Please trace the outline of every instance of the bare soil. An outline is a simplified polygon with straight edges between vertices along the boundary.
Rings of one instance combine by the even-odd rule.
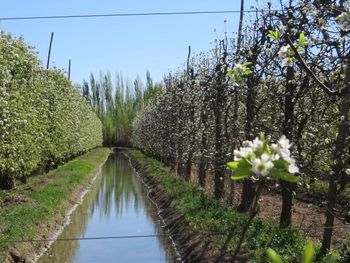
[[[20,194],[19,195],[11,196],[7,197],[3,200],[0,202],[0,208],[7,207],[7,206],[19,204],[24,203],[33,203],[34,201],[28,197],[24,195]]]

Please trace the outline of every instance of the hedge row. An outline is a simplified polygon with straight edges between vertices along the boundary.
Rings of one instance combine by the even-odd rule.
[[[23,38],[15,38],[5,32],[0,32],[0,188],[13,188],[15,178],[24,178],[39,169],[57,165],[79,154],[102,144],[102,124],[86,100],[65,76],[61,70],[47,70],[43,68],[33,48],[24,43]]]

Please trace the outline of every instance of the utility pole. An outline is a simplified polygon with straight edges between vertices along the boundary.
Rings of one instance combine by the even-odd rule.
[[[68,78],[70,81],[71,67],[71,59],[69,59],[68,72]]]
[[[51,33],[51,37],[50,41],[48,54],[47,65],[46,69],[49,69],[50,60],[51,50],[52,44],[54,33],[54,32]]]

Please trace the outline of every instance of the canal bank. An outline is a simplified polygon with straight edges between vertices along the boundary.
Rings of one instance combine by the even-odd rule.
[[[97,177],[90,190],[71,215],[71,222],[65,228],[61,235],[44,256],[39,259],[39,263],[54,262],[176,262],[231,262],[232,251],[247,217],[215,199],[203,189],[180,178],[173,176],[170,170],[160,162],[146,156],[138,151],[128,150],[132,166],[124,153],[110,155],[102,170],[101,176]],[[0,224],[6,216],[3,212],[7,209],[22,209],[13,220],[20,219],[20,215],[26,215],[25,220],[21,224],[15,223],[10,231],[1,231],[5,234],[25,229],[27,222],[37,222],[33,229],[37,231],[33,234],[15,238],[11,240],[37,239],[46,240],[51,239],[51,234],[57,234],[57,226],[62,226],[63,221],[54,216],[42,223],[41,218],[31,216],[31,211],[40,208],[47,213],[56,214],[60,207],[57,199],[64,197],[65,203],[72,190],[71,185],[77,186],[84,185],[77,173],[73,172],[78,163],[73,161],[73,163],[58,169],[54,175],[37,178],[17,193],[16,203],[5,205],[5,210],[1,209]],[[253,240],[245,244],[239,261],[268,262],[265,256],[267,246],[283,252],[284,258],[289,258],[286,263],[298,258],[306,239],[292,229],[280,230],[277,225],[264,223],[256,219],[249,230],[247,240]],[[11,251],[13,260],[18,255],[18,259],[11,262],[27,262],[43,247],[44,242],[34,242],[12,243],[7,242],[8,248],[16,246],[16,250]],[[93,169],[94,166],[79,164],[80,169]],[[78,197],[69,202],[71,208],[77,204]],[[63,172],[70,172],[71,177],[61,176]],[[61,210],[58,214],[66,214],[67,208]],[[171,241],[176,242],[177,254]],[[286,252],[285,243],[290,244]],[[65,178],[62,182],[56,178]],[[142,186],[140,182],[145,183],[147,187]],[[6,241],[2,235],[0,241]],[[46,229],[54,229],[51,233]],[[100,156],[100,163],[104,160]],[[28,256],[25,261],[23,256]]]
[[[181,262],[168,235],[164,232],[157,208],[148,196],[150,190],[144,187],[123,151],[117,151],[111,154],[102,168],[101,174],[76,210],[72,213],[70,223],[65,228],[57,240],[43,256],[39,259],[37,263],[68,262],[82,262],[86,263],[101,262],[147,262],[145,263]]]
[[[203,189],[197,188],[180,178],[172,176],[169,168],[165,166],[160,162],[146,156],[140,152],[135,150],[130,150],[128,153],[131,162],[137,171],[141,179],[150,190],[149,196],[157,206],[159,214],[163,221],[165,230],[170,234],[181,257],[184,262],[231,262],[230,256],[225,253],[221,256],[217,246],[204,235],[200,234],[188,219],[186,213],[179,208],[178,203],[185,201],[186,196],[198,194],[198,198],[202,194],[206,195]],[[206,207],[197,207],[199,212]],[[180,196],[172,190],[179,190]],[[239,262],[244,262],[241,257]],[[213,235],[222,234],[217,232]],[[187,206],[183,202],[182,205]],[[192,204],[188,203],[189,207]]]
[[[107,148],[96,148],[85,154],[70,161],[47,174],[40,175],[29,178],[27,183],[16,187],[15,189],[8,191],[0,190],[0,262],[33,262],[50,244],[58,235],[67,222],[68,216],[80,201],[86,190],[93,181],[111,151]],[[37,242],[32,242],[29,240],[40,240]]]
[[[165,222],[167,231],[173,238],[184,262],[233,262],[233,254],[242,229],[246,223],[249,216],[239,212],[225,203],[215,199],[213,195],[197,185],[174,175],[169,168],[162,163],[135,150],[130,150],[129,154],[132,158],[133,163],[142,177],[152,190],[150,196],[158,205],[161,215]],[[266,222],[257,218],[253,220],[247,232],[246,238],[236,262],[245,262],[264,263],[269,262],[266,252],[267,248],[271,248],[278,252],[283,258],[284,262],[300,262],[306,239],[304,235],[296,229],[292,228],[280,229],[277,221]]]

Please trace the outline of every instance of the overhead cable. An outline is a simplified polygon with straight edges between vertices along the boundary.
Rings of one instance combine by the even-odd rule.
[[[159,16],[182,15],[197,15],[220,14],[225,14],[240,13],[240,10],[220,10],[216,11],[190,11],[168,12],[157,12],[135,13],[120,13],[98,14],[90,14],[68,15],[62,15],[40,16],[29,16],[7,17],[0,17],[0,20],[4,21],[19,20],[31,20],[54,19],[62,19],[85,18],[90,18],[113,17],[122,17],[145,16]],[[270,12],[277,11],[282,11],[280,10],[260,9],[262,10],[244,10],[243,13],[252,13],[268,11]]]

